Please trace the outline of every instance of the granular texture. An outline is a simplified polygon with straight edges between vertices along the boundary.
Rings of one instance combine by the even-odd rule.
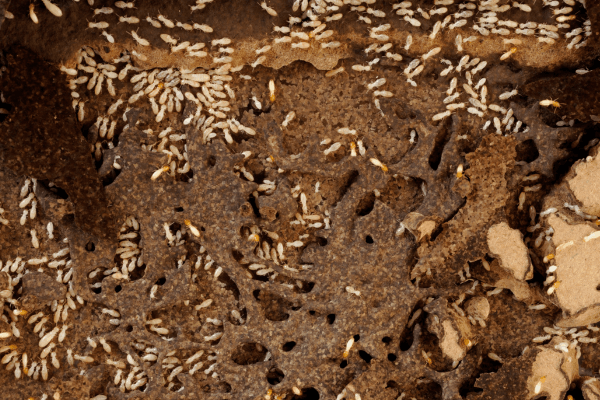
[[[397,3],[370,0],[168,1],[37,0],[31,3],[0,1],[0,348],[2,399],[406,399],[598,399],[600,302],[595,301],[600,269],[596,262],[598,162],[597,58],[598,6],[581,1],[417,1]]]

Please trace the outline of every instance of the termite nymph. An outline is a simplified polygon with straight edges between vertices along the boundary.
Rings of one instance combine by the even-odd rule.
[[[170,171],[168,170],[170,169],[169,165],[165,165],[167,166],[164,166],[154,172],[151,177],[151,180],[155,180],[164,172]]]
[[[194,226],[192,224],[190,220],[186,219],[187,220],[184,220],[185,225],[189,228],[192,233],[193,234],[198,237],[200,236],[200,233],[198,229]]]
[[[29,11],[30,17],[35,24],[38,24],[39,22],[39,20],[36,14],[35,15],[34,7],[35,7],[33,3],[29,5]]]
[[[375,158],[371,158],[370,160],[372,164],[379,167],[385,172],[389,171],[388,170],[388,167],[384,164],[379,161],[379,160]]]
[[[48,0],[42,0],[42,1],[46,7],[51,13],[57,17],[61,17],[62,16],[62,12],[59,7],[52,3]]]
[[[505,60],[509,58],[509,57],[517,51],[517,49],[516,47],[512,47],[510,50],[503,54],[500,58],[500,60]]]
[[[457,168],[456,178],[457,177],[459,179],[463,177],[463,164],[460,164]]]
[[[350,350],[352,347],[354,343],[354,338],[352,338],[347,342],[345,351],[343,353],[343,358],[348,358]]]
[[[557,108],[558,108],[562,105],[556,101],[551,99],[547,99],[545,100],[541,100],[539,103],[541,106],[548,107],[552,105],[553,106]]]
[[[270,100],[272,102],[274,102],[276,97],[275,94],[275,84],[273,79],[272,78],[269,82]]]

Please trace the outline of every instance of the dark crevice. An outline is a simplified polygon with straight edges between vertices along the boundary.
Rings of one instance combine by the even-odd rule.
[[[301,389],[301,394],[298,395],[294,394],[291,398],[291,400],[319,400],[320,398],[319,392],[316,389],[312,388],[305,388]]]
[[[450,122],[451,124],[451,119],[448,119],[448,122],[441,125],[438,133],[435,139],[435,143],[431,153],[429,157],[429,164],[432,169],[435,170],[439,167],[445,146],[448,142],[450,138],[451,134],[449,127]]]
[[[364,360],[366,363],[370,363],[373,358],[371,355],[364,351],[363,350],[359,350],[358,354],[360,358]]]
[[[482,392],[483,390],[474,386],[477,379],[481,377],[481,375],[489,373],[495,373],[501,368],[502,364],[498,362],[492,360],[487,357],[483,357],[483,358],[476,375],[472,376],[466,381],[462,385],[459,390],[460,395],[464,398],[467,398],[467,393],[475,393]]]
[[[254,214],[257,218],[261,218],[261,217],[258,206],[257,206],[255,197],[252,195],[251,194],[248,198],[248,202],[252,207]]]
[[[528,139],[516,145],[515,149],[517,153],[516,161],[520,161],[530,163],[536,160],[539,156],[539,152],[535,143],[532,139]]]
[[[372,192],[371,192],[361,200],[357,207],[356,213],[360,216],[365,216],[367,215],[373,210],[376,197],[374,193]]]
[[[282,350],[285,352],[288,352],[292,350],[296,345],[296,342],[292,341],[288,342],[287,342],[282,346]]]
[[[257,343],[251,342],[249,343],[245,343],[238,345],[232,353],[231,359],[238,365],[249,365],[264,361],[268,351],[265,347]]]
[[[266,373],[266,378],[269,384],[274,385],[281,383],[285,376],[283,372],[278,368],[277,367],[273,367]]]
[[[111,167],[110,172],[105,175],[102,179],[102,183],[104,187],[108,186],[113,183],[120,174],[121,173],[121,169],[117,169],[113,167]]]
[[[356,182],[359,176],[359,175],[358,171],[354,170],[350,172],[350,174],[345,178],[345,182],[341,185],[341,189],[340,189],[338,201],[342,199],[348,191],[352,185]]]

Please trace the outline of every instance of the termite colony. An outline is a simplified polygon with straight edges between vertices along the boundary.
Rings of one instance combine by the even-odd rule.
[[[87,274],[88,281],[91,289],[96,293],[101,293],[102,281],[105,277],[110,276],[118,280],[133,281],[142,278],[146,266],[143,262],[143,258],[139,222],[132,216],[128,216],[125,222],[121,228],[118,236],[119,242],[119,246],[115,252],[114,267],[109,269],[96,268]]]
[[[228,399],[358,399],[388,398],[393,399],[479,399],[496,396],[511,381],[510,368],[515,368],[514,398],[547,394],[564,399],[571,384],[596,385],[592,376],[582,382],[566,371],[557,390],[549,376],[557,372],[539,360],[548,355],[565,370],[574,364],[599,367],[585,355],[597,353],[597,321],[568,302],[565,250],[596,244],[598,217],[574,194],[550,194],[554,163],[567,159],[556,148],[579,147],[592,154],[597,144],[576,120],[560,116],[563,99],[531,97],[516,69],[541,70],[540,53],[551,52],[578,76],[594,71],[572,65],[585,50],[593,29],[583,0],[508,1],[504,0],[442,0],[387,3],[370,0],[292,0],[286,6],[265,0],[248,4],[254,18],[272,22],[263,36],[245,38],[211,18],[211,12],[227,14],[218,0],[179,1],[168,13],[135,1],[40,1],[26,5],[26,16],[6,10],[3,29],[17,23],[43,27],[85,9],[85,30],[96,36],[88,43],[74,39],[76,51],[58,62],[74,117],[105,189],[109,211],[119,227],[106,239],[82,232],[73,221],[74,201],[51,180],[0,177],[12,193],[0,202],[0,232],[25,228],[27,243],[0,255],[0,358],[13,382],[32,382],[21,397],[59,399],[66,390],[49,382],[68,382],[85,375],[81,398],[100,400],[136,397],[173,399],[203,391]],[[561,243],[557,219],[584,225],[585,234]],[[12,110],[2,92],[0,119],[9,122]],[[495,336],[497,330],[524,330],[510,341]],[[289,65],[299,59],[321,67]],[[594,166],[592,155],[582,165]],[[541,120],[554,120],[551,129]]]
[[[70,256],[69,240],[55,230],[52,222],[42,223],[37,213],[37,199],[35,194],[38,181],[34,178],[26,178],[20,188],[18,208],[24,210],[21,218],[14,222],[29,229],[32,249],[40,250],[40,241],[44,244],[38,258],[24,260],[21,256],[13,259],[0,260],[0,275],[2,282],[1,302],[3,306],[1,318],[3,327],[0,335],[5,343],[12,340],[13,344],[4,344],[0,349],[2,356],[2,362],[15,378],[29,378],[46,381],[53,370],[59,369],[64,359],[73,366],[73,358],[88,361],[84,356],[76,354],[68,347],[72,340],[66,340],[75,324],[73,316],[85,303],[83,298],[76,293],[72,278],[74,271],[73,261]],[[35,273],[42,274],[55,283],[55,289],[59,289],[55,299],[37,308],[37,312],[31,314],[22,308],[23,278]],[[10,222],[5,220],[4,225],[9,226]],[[37,342],[30,346],[27,342]]]

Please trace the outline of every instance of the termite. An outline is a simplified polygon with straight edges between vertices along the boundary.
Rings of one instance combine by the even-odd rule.
[[[508,58],[517,51],[517,49],[516,47],[512,47],[509,51],[503,54],[500,58],[500,60],[506,60]]]
[[[540,105],[545,107],[554,106],[554,107],[558,108],[562,105],[556,101],[551,99],[547,99],[539,102]]]
[[[130,33],[137,43],[143,46],[148,46],[150,45],[149,41],[145,39],[140,37],[135,31],[131,31]]]
[[[277,15],[277,12],[266,4],[266,1],[263,1],[260,5],[268,14],[274,17],[278,16]]]

